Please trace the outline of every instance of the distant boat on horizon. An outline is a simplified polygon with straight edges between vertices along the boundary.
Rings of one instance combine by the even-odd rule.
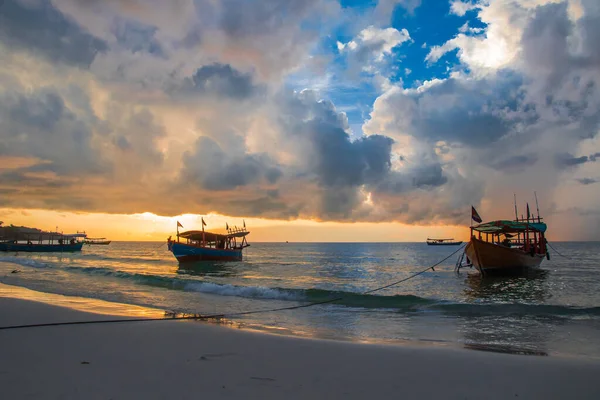
[[[427,238],[427,240],[426,241],[428,245],[459,245],[463,243],[463,241],[456,241],[452,238],[446,239],[431,238]]]
[[[111,240],[107,240],[106,238],[88,238],[84,240],[84,244],[91,245],[109,245],[111,242]]]

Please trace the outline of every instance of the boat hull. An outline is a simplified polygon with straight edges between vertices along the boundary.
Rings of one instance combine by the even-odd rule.
[[[220,249],[194,246],[181,243],[172,243],[170,249],[179,262],[202,261],[242,261],[242,249]]]
[[[474,238],[472,238],[465,248],[465,252],[473,265],[483,274],[508,274],[525,269],[539,267],[544,259],[545,255],[536,254],[532,255],[521,250],[502,246],[497,244],[490,243]]]
[[[459,242],[445,242],[447,243],[441,242],[442,243],[427,242],[427,245],[434,246],[454,246],[459,245],[463,243],[462,241],[457,241]]]
[[[83,246],[83,242],[71,244],[33,244],[13,243],[5,242],[0,244],[0,251],[9,252],[74,252],[81,251]]]
[[[111,243],[110,239],[109,241],[93,242],[87,242],[86,240],[85,244],[90,245],[109,245]]]

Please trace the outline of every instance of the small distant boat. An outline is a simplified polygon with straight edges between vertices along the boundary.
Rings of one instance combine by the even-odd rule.
[[[462,241],[455,241],[453,238],[447,239],[427,238],[427,241],[426,241],[428,245],[459,245],[463,243]]]
[[[7,252],[72,252],[81,251],[84,243],[81,239],[87,237],[86,233],[64,234],[57,232],[47,232],[33,228],[9,226],[0,228],[0,251]]]
[[[545,234],[547,227],[539,216],[539,210],[537,217],[530,217],[528,207],[527,218],[512,220],[497,220],[480,224],[471,227],[471,238],[464,251],[468,263],[472,264],[482,275],[491,274],[506,274],[529,268],[538,268],[545,257],[549,259],[549,255],[547,250]]]
[[[91,245],[109,245],[111,242],[111,240],[107,240],[106,238],[88,238],[84,240],[84,244]]]
[[[204,221],[202,218],[202,231],[195,230],[182,232],[177,231],[177,239],[172,241],[170,236],[167,241],[169,251],[171,251],[179,262],[200,261],[241,261],[243,248],[250,246],[245,237],[250,233],[246,228],[244,221],[244,228],[235,228],[231,229],[226,225],[227,234],[216,233],[204,231]],[[178,222],[177,229],[182,225]]]

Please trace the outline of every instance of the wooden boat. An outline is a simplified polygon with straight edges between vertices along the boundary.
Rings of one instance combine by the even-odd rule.
[[[170,236],[167,241],[168,245],[168,249],[172,252],[179,262],[200,261],[242,261],[242,250],[250,245],[247,242],[246,237],[250,232],[246,230],[245,223],[243,228],[239,228],[229,229],[228,225],[226,234],[204,231],[204,220],[202,231],[195,230],[182,232],[177,231],[177,238],[174,242]],[[180,225],[178,222],[178,229]]]
[[[106,238],[87,238],[84,240],[84,244],[91,245],[109,245],[111,242],[111,240],[107,240]]]
[[[64,234],[57,232],[46,232],[34,228],[9,226],[0,228],[0,251],[9,252],[72,252],[81,251],[84,242],[80,240],[88,236],[84,233],[68,234]]]
[[[468,262],[484,275],[489,274],[506,274],[529,268],[539,268],[545,256],[549,259],[546,244],[545,234],[547,227],[538,216],[537,221],[533,218],[510,220],[498,220],[479,224],[471,227],[471,238],[464,251]]]
[[[456,241],[452,238],[448,239],[427,238],[427,241],[426,241],[428,245],[459,245],[463,243],[462,241]]]

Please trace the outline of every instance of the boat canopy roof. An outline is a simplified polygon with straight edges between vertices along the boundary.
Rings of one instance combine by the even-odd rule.
[[[88,236],[84,233],[66,234],[58,232],[47,232],[34,228],[9,226],[11,227],[0,227],[0,238],[7,240],[56,240],[60,239],[67,240],[75,238],[84,238]]]
[[[243,231],[227,234],[213,233],[213,232],[193,230],[194,231],[186,231],[179,234],[180,237],[196,241],[202,241],[204,234],[204,239],[208,242],[215,242],[220,240],[224,240],[228,238],[239,237],[243,237],[249,234],[249,231]]]
[[[532,231],[545,232],[547,228],[546,224],[541,222],[529,222],[502,220],[498,220],[480,224],[471,228],[474,230],[483,233],[491,233],[495,234],[524,232],[528,230]]]

